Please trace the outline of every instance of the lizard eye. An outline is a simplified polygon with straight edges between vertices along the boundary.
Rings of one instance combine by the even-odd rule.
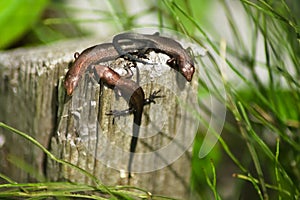
[[[174,58],[170,58],[172,59],[167,60],[167,64],[174,68],[178,67],[177,66],[177,60]]]
[[[79,56],[80,55],[79,52],[75,52],[74,55],[75,61]]]

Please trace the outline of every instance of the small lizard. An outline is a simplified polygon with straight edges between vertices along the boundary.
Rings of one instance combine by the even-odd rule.
[[[121,56],[119,54],[111,43],[105,43],[97,45],[85,49],[80,55],[77,51],[74,55],[75,60],[71,67],[68,71],[65,77],[65,80],[64,85],[66,89],[68,95],[72,95],[72,94],[74,90],[77,86],[83,75],[91,64],[97,64],[101,62],[105,62],[116,59],[117,58]],[[125,49],[128,52],[134,52],[144,47],[144,44],[143,44],[136,42],[134,43],[130,42],[126,42],[124,43],[120,43],[121,47]]]
[[[113,44],[116,49],[120,55],[126,55],[130,59],[136,61],[140,61],[129,54],[127,50],[122,47],[120,41],[123,40],[130,40],[136,42],[141,42],[145,44],[145,48],[152,49],[157,52],[161,52],[166,54],[172,57],[167,62],[171,67],[178,71],[185,77],[187,81],[191,81],[195,71],[194,62],[193,60],[186,50],[182,47],[180,43],[179,43],[173,39],[166,37],[160,36],[158,32],[153,34],[154,35],[148,34],[141,34],[137,33],[127,32],[128,33],[123,33],[116,35],[113,39]]]
[[[116,88],[121,94],[124,99],[128,101],[129,109],[122,111],[112,111],[107,114],[111,115],[118,116],[134,113],[133,134],[130,146],[130,156],[128,164],[129,179],[131,176],[131,170],[133,158],[137,143],[142,117],[143,109],[144,105],[155,103],[154,99],[162,96],[157,96],[159,91],[152,93],[150,97],[145,99],[145,95],[143,89],[139,85],[139,84],[129,79],[122,77],[116,72],[110,68],[104,65],[100,65],[99,63],[109,61],[117,58],[120,56],[119,54],[111,43],[106,43],[98,45],[86,49],[80,55],[77,51],[74,55],[75,61],[67,73],[65,77],[65,87],[68,95],[71,95],[81,79],[84,73],[90,68],[92,69],[94,74],[97,81],[101,81],[111,88]],[[127,43],[121,43],[122,47],[126,49],[126,51],[134,52],[137,50],[142,49],[144,44],[138,43]],[[126,69],[129,74],[125,77],[130,77],[128,75],[132,75],[132,73],[127,67]]]
[[[135,82],[129,79],[122,77],[116,72],[110,68],[106,66],[102,65],[94,65],[93,68],[96,80],[101,81],[105,84],[110,88],[116,89],[121,92],[122,97],[128,102],[129,106],[128,110],[118,111],[114,110],[106,114],[116,117],[133,113],[134,117],[133,124],[133,133],[130,146],[130,155],[128,165],[128,181],[131,177],[131,171],[134,154],[136,148],[142,119],[142,115],[144,106],[151,103],[155,103],[154,99],[162,97],[157,95],[160,91],[156,91],[151,94],[149,98],[145,98],[144,90]],[[128,74],[133,74],[129,70],[129,68],[126,68]]]

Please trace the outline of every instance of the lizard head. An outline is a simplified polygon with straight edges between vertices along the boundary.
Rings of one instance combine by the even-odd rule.
[[[67,73],[65,77],[64,86],[66,90],[68,95],[72,95],[73,92],[75,88],[76,88],[81,77],[79,73],[80,71],[79,69],[81,68],[76,65],[80,65],[79,59],[78,59],[80,54],[77,51],[74,55],[75,61],[72,65],[72,66]]]
[[[79,78],[78,76],[75,76],[68,72],[65,77],[65,79],[64,86],[68,95],[72,95],[72,94],[74,90],[78,84]]]
[[[193,60],[188,59],[181,57],[177,57],[179,58],[172,58],[167,61],[167,64],[171,66],[173,68],[180,72],[185,78],[189,83],[192,79],[193,75],[195,71],[195,69]]]
[[[193,75],[195,71],[194,63],[192,62],[186,61],[186,60],[183,62],[181,62],[179,68],[181,73],[186,79],[186,80],[190,82],[192,79]]]

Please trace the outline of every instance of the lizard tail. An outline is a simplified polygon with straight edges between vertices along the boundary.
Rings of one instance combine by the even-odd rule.
[[[128,165],[128,178],[131,178],[132,163],[133,161],[134,155],[136,148],[139,134],[141,121],[139,118],[138,120],[134,120],[133,127],[133,135],[131,140],[130,149],[130,155]]]

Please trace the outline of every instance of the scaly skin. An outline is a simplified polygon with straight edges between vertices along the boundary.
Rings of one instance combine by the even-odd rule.
[[[148,34],[142,34],[129,32],[127,33],[123,33],[116,35],[113,39],[113,44],[120,55],[127,55],[131,60],[139,61],[131,56],[126,49],[122,48],[120,41],[125,40],[130,40],[136,42],[141,42],[145,43],[145,48],[152,49],[158,52],[163,52],[171,57],[167,63],[173,68],[181,73],[185,77],[187,81],[191,81],[195,71],[194,62],[186,50],[182,47],[180,43],[170,38],[161,36],[157,33],[152,35]]]
[[[93,64],[97,64],[101,62],[105,62],[116,59],[117,58],[121,56],[119,54],[111,43],[104,43],[97,45],[93,46],[86,49],[80,54],[77,52],[74,54],[75,60],[71,67],[68,71],[65,77],[65,80],[64,85],[66,89],[68,95],[72,95],[72,94],[74,90],[77,86],[82,77],[88,68],[90,66]],[[143,45],[139,45],[138,43],[131,43],[127,42],[125,43],[121,43],[120,45],[129,52],[133,52],[142,48],[143,48]]]
[[[122,77],[116,72],[110,68],[104,65],[99,64],[99,63],[108,61],[113,60],[121,56],[111,43],[102,44],[90,47],[83,51],[81,54],[77,53],[74,53],[75,61],[67,73],[65,77],[65,87],[68,95],[72,95],[73,91],[77,86],[82,77],[89,67],[93,69],[96,80],[101,81],[109,87],[114,88],[121,92],[122,97],[127,101],[129,105],[129,109],[124,111],[112,111],[108,114],[112,115],[117,116],[134,113],[133,134],[130,146],[130,156],[128,164],[129,179],[131,176],[131,170],[134,154],[136,147],[139,134],[142,117],[143,109],[144,105],[154,102],[154,98],[161,97],[155,95],[159,92],[154,92],[149,98],[145,99],[144,91],[137,83],[129,79]],[[120,43],[121,47],[125,49],[127,53],[130,52],[135,52],[136,50],[140,50],[144,48],[144,43],[134,42],[123,42],[125,43]]]
[[[142,118],[143,109],[145,104],[155,103],[153,98],[158,98],[162,96],[157,96],[158,91],[153,93],[149,98],[145,99],[145,95],[143,89],[135,82],[129,79],[124,78],[120,76],[120,75],[110,68],[106,66],[102,65],[93,66],[95,76],[97,80],[102,82],[111,88],[117,89],[121,94],[123,98],[127,101],[129,105],[129,109],[122,111],[112,111],[109,113],[110,115],[119,116],[133,113],[134,117],[133,130],[133,135],[131,140],[130,149],[130,156],[128,164],[128,173],[129,171],[128,177],[130,180],[131,176],[131,170],[134,154],[137,144]]]

